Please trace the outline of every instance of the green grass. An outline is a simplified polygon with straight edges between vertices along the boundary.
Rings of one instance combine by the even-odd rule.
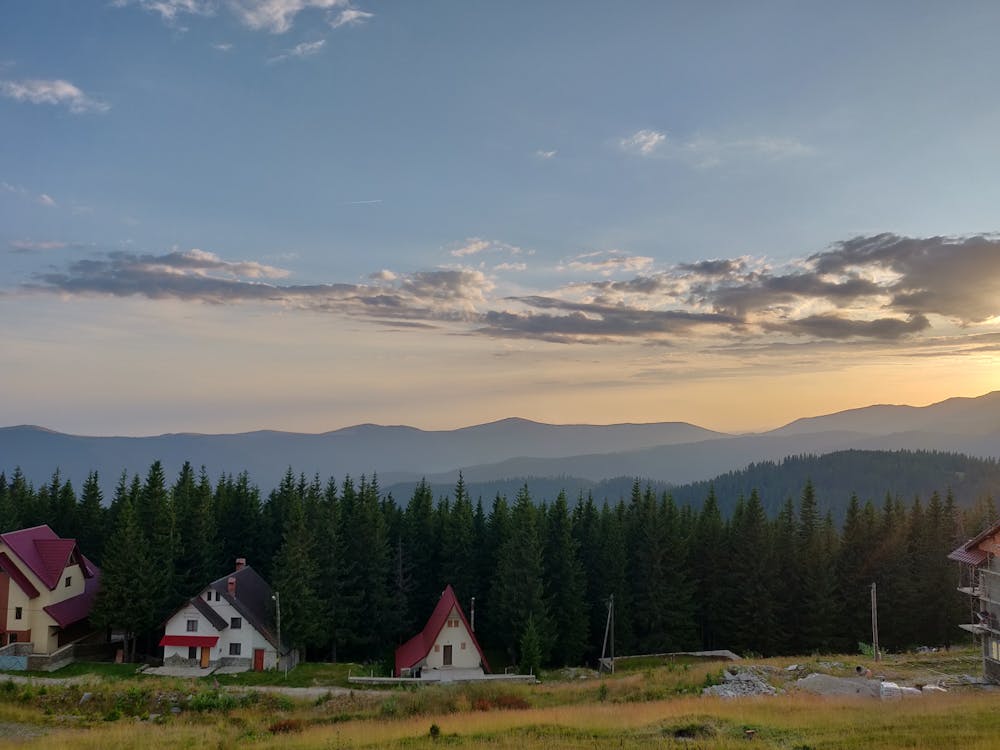
[[[941,653],[892,655],[877,664],[857,655],[819,655],[749,660],[776,686],[790,690],[783,696],[728,701],[700,696],[701,685],[718,678],[721,663],[642,663],[611,676],[561,679],[557,670],[541,685],[481,683],[330,692],[310,701],[294,701],[275,693],[225,690],[229,686],[339,687],[358,665],[305,664],[290,672],[249,673],[219,678],[220,690],[204,680],[125,676],[126,665],[79,665],[57,676],[89,676],[71,685],[0,683],[0,748],[16,738],[19,747],[76,750],[155,747],[159,750],[200,747],[264,750],[346,747],[478,747],[495,749],[660,747],[711,750],[752,747],[780,750],[824,750],[968,747],[1000,747],[1000,718],[995,695],[969,688],[890,703],[854,698],[823,698],[794,691],[794,679],[814,670],[847,677],[860,662],[897,681],[914,684],[942,675],[980,674],[980,663],[975,652],[967,649]],[[754,729],[754,741],[748,746],[745,730]],[[786,671],[789,664],[800,664],[800,670]]]
[[[287,677],[282,670],[271,670],[260,672],[247,672],[231,675],[213,675],[220,685],[239,686],[325,687],[351,687],[348,678],[351,673],[357,676],[363,676],[369,674],[363,665],[352,663],[304,663],[287,672]]]

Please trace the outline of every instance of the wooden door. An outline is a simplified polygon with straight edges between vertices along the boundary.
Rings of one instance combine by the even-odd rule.
[[[258,672],[263,671],[264,667],[264,656],[265,652],[264,649],[254,649],[253,664],[253,670]]]
[[[206,668],[209,666],[210,656],[210,647],[202,647],[201,650],[200,668]]]
[[[452,645],[443,645],[443,666],[452,666]]]

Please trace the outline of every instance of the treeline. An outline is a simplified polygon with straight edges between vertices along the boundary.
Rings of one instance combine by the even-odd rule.
[[[421,628],[446,583],[451,583],[468,613],[474,596],[477,636],[497,663],[576,665],[599,657],[610,594],[615,596],[617,654],[723,648],[766,655],[854,649],[870,640],[869,586],[878,583],[881,642],[887,648],[949,644],[962,637],[956,625],[968,617],[968,605],[956,591],[958,572],[946,553],[996,518],[990,498],[961,513],[949,492],[907,502],[890,494],[877,505],[851,497],[842,527],[824,512],[809,481],[770,518],[757,491],[735,498],[727,518],[711,486],[698,509],[634,481],[629,498],[601,504],[588,497],[536,500],[525,485],[512,498],[472,499],[460,477],[451,495],[436,498],[428,484],[418,484],[404,505],[380,489],[377,478],[311,479],[288,470],[276,489],[264,496],[245,473],[212,481],[186,464],[171,484],[157,461],[143,478],[122,476],[106,508],[96,474],[89,475],[79,494],[56,473],[48,484],[34,489],[19,471],[0,477],[0,529],[9,530],[48,522],[59,535],[77,538],[82,550],[103,568],[102,589],[93,618],[96,624],[145,636],[155,646],[155,630],[177,607],[244,557],[280,592],[283,637],[315,659],[381,660]]]

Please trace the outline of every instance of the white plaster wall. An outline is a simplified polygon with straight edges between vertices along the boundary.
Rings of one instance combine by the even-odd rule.
[[[210,650],[210,661],[214,662],[226,658],[238,658],[252,660],[254,649],[265,649],[264,669],[273,668],[277,662],[276,654],[273,646],[259,633],[250,624],[242,614],[225,599],[216,602],[213,596],[211,601],[206,601],[204,591],[200,597],[221,617],[229,624],[234,617],[242,618],[242,627],[238,629],[227,627],[219,631],[193,606],[189,604],[175,614],[167,623],[165,629],[165,635],[181,635],[218,636],[219,640]],[[165,660],[175,655],[188,659],[188,647],[165,646],[164,651]],[[193,633],[186,630],[187,619],[196,619],[198,623],[198,631]],[[239,656],[230,654],[230,643],[239,643],[241,647]]]
[[[426,660],[427,668],[446,669],[450,668],[473,669],[480,665],[480,656],[473,643],[471,635],[454,607],[449,615],[448,620],[458,620],[458,627],[448,627],[447,622],[441,630]],[[452,645],[452,663],[449,668],[443,665],[444,645]]]

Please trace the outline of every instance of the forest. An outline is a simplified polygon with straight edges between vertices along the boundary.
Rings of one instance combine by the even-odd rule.
[[[991,497],[985,495],[973,506],[960,510],[948,488],[908,500],[888,493],[878,503],[851,495],[843,523],[837,525],[807,478],[796,495],[777,502],[758,493],[720,498],[710,485],[698,506],[676,503],[670,494],[634,481],[629,494],[616,502],[597,502],[590,496],[534,498],[527,483],[513,497],[471,498],[460,476],[452,492],[437,497],[427,483],[418,484],[404,503],[381,490],[376,476],[324,480],[287,471],[274,490],[263,495],[246,472],[211,480],[206,468],[196,471],[188,462],[171,482],[157,460],[143,477],[122,474],[108,503],[103,497],[98,476],[91,472],[79,492],[56,471],[48,483],[35,488],[18,469],[0,476],[0,529],[6,531],[47,522],[59,535],[77,539],[82,551],[102,568],[102,587],[92,619],[96,625],[135,634],[142,649],[155,649],[156,630],[175,609],[244,558],[281,593],[283,636],[312,660],[386,662],[397,645],[419,631],[447,583],[452,584],[467,613],[474,596],[476,633],[496,669],[512,663],[525,668],[593,663],[600,654],[610,595],[615,599],[615,651],[620,654],[727,648],[739,653],[767,655],[856,650],[870,639],[869,584],[878,584],[881,644],[886,649],[947,645],[966,637],[955,625],[969,618],[969,604],[957,593],[958,569],[945,555],[997,517]]]

